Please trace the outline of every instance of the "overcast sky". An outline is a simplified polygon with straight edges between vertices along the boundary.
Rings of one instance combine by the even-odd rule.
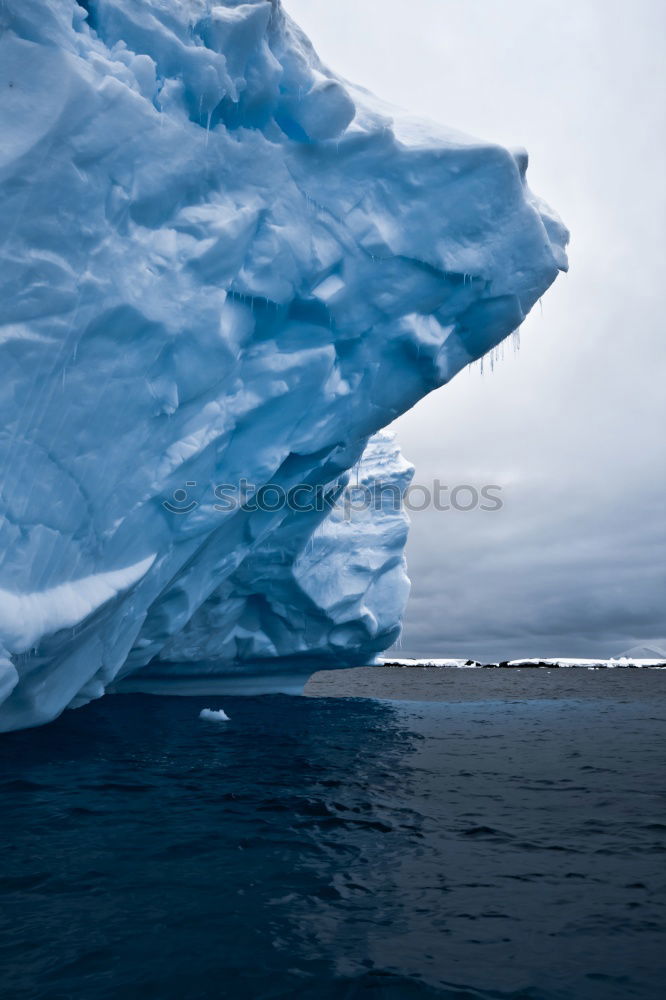
[[[402,643],[404,655],[461,655],[487,659],[529,655],[613,655],[637,643],[654,642],[666,648],[666,504],[666,353],[664,349],[665,229],[664,52],[666,5],[660,0],[379,0],[285,0],[285,7],[306,30],[331,68],[403,107],[484,138],[529,149],[529,185],[557,209],[571,230],[570,275],[560,277],[522,327],[520,351],[509,350],[493,372],[465,371],[394,424],[404,453],[416,465],[416,481],[451,484],[501,484],[504,507],[500,512],[414,512],[408,554],[412,591]]]

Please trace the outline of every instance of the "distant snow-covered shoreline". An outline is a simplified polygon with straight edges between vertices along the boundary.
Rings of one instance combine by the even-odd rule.
[[[603,659],[569,658],[542,658],[520,659],[486,663],[470,659],[434,658],[413,659],[409,658],[378,658],[375,666],[411,668],[425,668],[444,667],[464,669],[487,668],[572,668],[603,669],[625,668],[666,669],[666,659],[629,658],[622,656],[617,658]]]

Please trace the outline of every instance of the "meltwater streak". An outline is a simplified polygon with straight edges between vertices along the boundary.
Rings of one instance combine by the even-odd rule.
[[[514,677],[504,699],[495,687],[488,700],[430,703],[275,696],[223,699],[230,721],[220,726],[201,724],[200,710],[220,708],[215,699],[115,696],[66,714],[45,729],[8,734],[0,740],[0,790],[4,817],[0,831],[0,975],[11,998],[237,998],[441,997],[459,1000],[654,1000],[663,981],[664,746],[660,738],[666,707],[666,676],[654,672],[584,673],[579,675],[587,693],[577,698],[573,671],[567,679],[568,693],[560,699],[516,691]],[[476,671],[481,699],[489,672]],[[599,681],[598,696],[589,694],[591,677]]]

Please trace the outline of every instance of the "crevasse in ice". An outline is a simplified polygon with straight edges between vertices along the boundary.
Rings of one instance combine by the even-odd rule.
[[[186,680],[215,678],[239,689],[272,690],[321,663],[362,663],[395,640],[408,588],[404,564],[405,516],[385,502],[347,518],[344,510],[220,509],[215,490],[223,484],[274,484],[286,491],[304,482],[338,498],[350,478],[407,488],[411,471],[381,428],[511,333],[565,265],[565,227],[525,186],[526,156],[408,117],[329,72],[277,0],[213,3],[202,0],[88,0],[5,0],[0,8],[0,324],[0,728],[37,725],[110,689],[175,689]]]

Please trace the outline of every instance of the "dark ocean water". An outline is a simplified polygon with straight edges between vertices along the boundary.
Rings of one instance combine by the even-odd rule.
[[[514,678],[483,701],[486,671],[477,671],[476,697],[452,703],[268,696],[249,698],[155,698],[137,695],[110,697],[64,716],[48,728],[0,736],[0,965],[3,996],[14,998],[355,998],[455,998],[463,1000],[657,1000],[664,982],[665,758],[666,675],[629,672],[591,690],[588,678],[567,678],[568,694],[531,697],[527,680],[517,699]],[[202,707],[224,707],[232,721],[221,726],[197,719]]]

